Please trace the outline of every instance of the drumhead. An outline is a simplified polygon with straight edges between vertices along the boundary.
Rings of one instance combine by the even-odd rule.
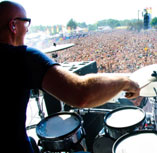
[[[157,131],[137,131],[130,134],[127,134],[119,138],[114,144],[112,149],[112,153],[143,153],[157,153]]]
[[[81,117],[75,113],[63,112],[61,113],[57,113],[48,117],[44,119],[37,125],[36,132],[39,137],[43,139],[58,139],[66,136],[71,134],[77,130],[80,127],[81,123]]]
[[[133,125],[135,125],[139,123],[145,119],[145,112],[141,109],[137,107],[133,107],[131,106],[129,107],[124,107],[116,109],[108,114],[107,115],[105,119],[105,122],[107,126],[115,128],[122,128],[129,127]]]

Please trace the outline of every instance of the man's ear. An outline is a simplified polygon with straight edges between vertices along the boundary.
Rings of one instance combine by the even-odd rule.
[[[12,32],[15,34],[16,34],[16,27],[15,22],[17,22],[13,20],[9,22],[9,28],[11,31]]]

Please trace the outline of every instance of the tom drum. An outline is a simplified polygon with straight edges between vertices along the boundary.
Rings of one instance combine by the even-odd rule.
[[[44,119],[40,122],[39,123],[36,128],[36,132],[38,136],[40,139],[41,145],[45,151],[68,151],[70,150],[83,139],[85,134],[84,130],[82,126],[83,122],[81,117],[77,114],[76,113],[64,112],[61,112],[51,115]]]
[[[157,131],[136,131],[129,134],[124,135],[118,139],[116,141],[113,146],[112,151],[112,153],[157,153]]]
[[[129,107],[124,107],[118,108],[110,112],[104,117],[105,126],[106,134],[107,132],[109,136],[115,139],[116,139],[123,135],[127,133],[129,133],[133,131],[142,129],[144,125],[146,116],[145,112],[141,109],[142,108],[131,106],[127,106]]]

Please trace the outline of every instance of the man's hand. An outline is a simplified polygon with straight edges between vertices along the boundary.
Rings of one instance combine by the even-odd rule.
[[[129,83],[128,88],[125,89],[126,92],[125,97],[129,99],[133,99],[138,97],[140,92],[140,90],[139,85],[135,82],[131,80],[129,80]]]

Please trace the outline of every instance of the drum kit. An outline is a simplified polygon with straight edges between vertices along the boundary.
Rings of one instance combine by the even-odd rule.
[[[36,129],[36,133],[39,138],[39,145],[42,153],[83,153],[87,152],[98,153],[149,153],[157,153],[157,70],[157,64],[153,64],[142,68],[134,72],[129,78],[139,83],[141,89],[140,96],[150,98],[152,102],[152,113],[148,115],[143,109],[139,107],[133,106],[126,106],[113,109],[88,108],[78,109],[73,109],[69,111],[64,111],[56,113],[44,118],[37,124]],[[100,130],[94,140],[92,150],[89,151],[86,144],[86,130],[84,129],[82,116],[88,113],[104,115],[104,121],[102,130]],[[151,124],[148,120],[148,116],[151,118]],[[149,128],[148,124],[153,125]]]

